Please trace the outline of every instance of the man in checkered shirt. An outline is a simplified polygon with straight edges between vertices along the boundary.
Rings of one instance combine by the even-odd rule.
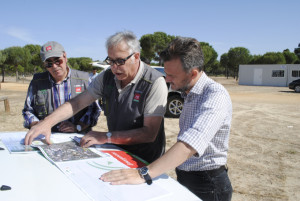
[[[149,169],[147,173],[152,179],[171,169],[176,167],[177,179],[179,182],[203,200],[231,200],[233,190],[228,176],[226,167],[229,137],[232,115],[232,105],[230,97],[225,88],[208,77],[203,71],[204,59],[200,44],[196,39],[178,37],[172,41],[170,45],[160,55],[164,63],[166,75],[166,81],[170,83],[173,90],[181,90],[185,99],[184,106],[179,123],[180,129],[177,142],[161,157],[146,167]],[[130,169],[114,171],[102,175],[101,179],[115,184],[134,184],[146,182],[143,178],[139,176],[139,170]]]

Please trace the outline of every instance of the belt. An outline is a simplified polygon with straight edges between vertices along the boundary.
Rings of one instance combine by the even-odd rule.
[[[220,174],[224,171],[226,170],[226,173],[228,169],[227,166],[223,165],[224,166],[220,166],[219,168],[211,170],[197,171],[190,171],[178,170],[180,169],[176,168],[177,171],[182,172],[189,174],[194,174],[200,176],[205,176],[209,175],[210,177],[214,177]]]

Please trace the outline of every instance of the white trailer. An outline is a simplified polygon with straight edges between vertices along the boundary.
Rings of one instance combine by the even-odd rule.
[[[293,80],[300,79],[300,64],[264,64],[260,65],[239,65],[239,84],[242,85],[266,86],[272,86],[287,87],[289,83],[293,81]]]

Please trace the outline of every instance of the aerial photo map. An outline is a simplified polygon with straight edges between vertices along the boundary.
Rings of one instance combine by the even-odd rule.
[[[75,160],[79,160],[93,158],[102,157],[89,149],[80,147],[77,143],[73,141],[69,141],[69,142],[60,143],[48,145],[42,145],[38,146],[38,147],[46,157],[55,162],[70,161]]]

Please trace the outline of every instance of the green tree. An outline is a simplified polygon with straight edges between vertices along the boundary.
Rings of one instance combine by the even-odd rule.
[[[216,61],[214,63],[210,65],[211,69],[210,74],[215,75],[219,75],[224,74],[225,70],[225,69],[218,60],[214,60]]]
[[[80,69],[80,65],[76,62],[75,62],[72,67],[74,69],[79,70]]]
[[[69,67],[73,68],[74,69],[80,70],[88,72],[91,72],[92,71],[92,67],[91,62],[92,64],[92,59],[88,57],[78,57],[76,58],[68,58],[68,63]]]
[[[68,57],[68,66],[74,69],[80,69],[79,68],[79,65],[77,64],[77,59],[75,58],[70,57],[69,59]],[[77,66],[78,66],[78,68],[76,68]],[[78,65],[76,66],[76,65],[76,64]]]
[[[79,58],[80,70],[88,72],[91,72],[92,71],[92,67],[91,62],[92,64],[92,59],[87,57],[81,57]]]
[[[2,73],[2,82],[4,82],[5,67],[5,64],[4,66],[7,57],[6,53],[2,50],[0,52],[0,65]]]
[[[25,68],[22,66],[21,65],[17,65],[17,71],[21,73],[24,73]]]
[[[225,70],[225,75],[227,78],[228,80],[229,72],[229,60],[228,53],[225,53],[221,55],[220,60],[220,64]]]
[[[41,47],[42,46],[38,45],[29,44],[24,46],[24,49],[28,50],[31,56],[28,67],[27,65],[25,71],[25,72],[36,73],[36,72],[40,72],[44,71],[43,64],[43,63],[40,57],[40,51]]]
[[[7,53],[7,58],[5,63],[9,65],[13,66],[14,69],[16,73],[16,80],[17,82],[19,78],[18,73],[18,65],[24,66],[28,65],[28,61],[30,61],[31,57],[30,53],[29,51],[18,46],[13,46],[15,47],[10,47],[6,49],[5,49]]]
[[[212,46],[205,42],[200,42],[201,48],[204,55],[204,70],[208,73],[209,73],[213,71],[213,65],[217,60],[218,55],[217,53]]]
[[[141,58],[147,58],[150,62],[153,60],[154,60],[160,63],[158,64],[161,65],[161,62],[159,56],[160,52],[165,49],[168,45],[175,37],[176,36],[167,35],[166,33],[162,32],[154,32],[154,34],[147,34],[142,36],[140,40],[141,50]]]
[[[286,64],[286,61],[284,56],[283,53],[279,52],[269,52],[265,53],[262,57],[262,64]]]
[[[251,55],[251,59],[249,63],[250,64],[262,64],[262,55]]]
[[[285,58],[286,64],[294,64],[297,60],[298,58],[295,53],[290,52],[290,51],[291,50],[287,49],[283,51],[283,54]]]
[[[300,60],[300,43],[299,43],[297,48],[294,49],[294,53],[298,56],[298,60]]]
[[[230,48],[230,50],[228,52],[229,66],[232,70],[234,74],[233,73],[234,78],[238,79],[238,75],[239,67],[240,64],[248,64],[250,61],[251,57],[250,53],[248,49],[243,47],[236,47],[234,48]]]
[[[152,41],[153,35],[151,34],[145,34],[147,35],[143,35],[140,39],[141,51],[141,58],[142,60],[147,59],[151,62],[151,61],[155,56],[154,44],[153,39]]]

